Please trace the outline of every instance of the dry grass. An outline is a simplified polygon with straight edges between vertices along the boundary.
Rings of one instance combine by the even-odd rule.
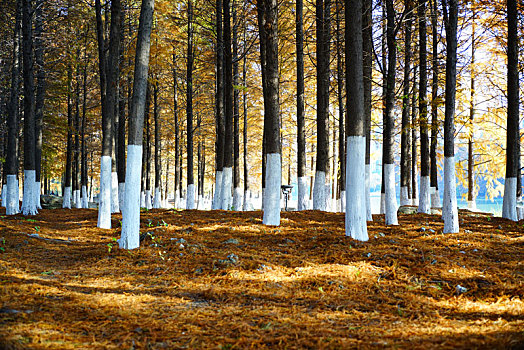
[[[187,211],[154,210],[142,214],[142,233],[149,232],[138,251],[119,250],[114,241],[120,234],[118,216],[113,217],[113,230],[96,229],[96,210],[43,210],[30,220],[21,216],[0,218],[0,268],[0,347],[41,349],[100,348],[212,348],[217,349],[318,348],[522,348],[524,344],[524,225],[495,218],[462,216],[461,234],[443,235],[440,217],[425,215],[400,215],[398,227],[385,227],[383,217],[378,216],[369,224],[370,242],[360,243],[344,237],[344,215],[311,211],[283,213],[281,227],[268,227],[261,224],[261,212]],[[457,285],[467,288],[467,293],[457,294]],[[37,232],[40,238],[28,237]]]

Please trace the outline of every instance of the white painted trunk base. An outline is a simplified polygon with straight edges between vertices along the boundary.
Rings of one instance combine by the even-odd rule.
[[[371,192],[370,194],[371,171],[370,164],[366,164],[365,167],[365,192],[366,216],[366,220],[369,221],[373,221],[371,206]],[[346,205],[347,207],[347,202]]]
[[[118,176],[117,172],[112,172],[111,175],[111,209],[112,213],[116,213],[120,212],[119,202],[118,185]]]
[[[24,176],[23,197],[22,206],[21,210],[23,215],[34,215],[38,214],[35,198],[34,191],[35,187],[36,171],[34,170],[24,170]]]
[[[366,144],[366,138],[363,136],[348,136],[347,141],[346,172],[346,202],[345,231],[346,235],[358,240],[363,241],[368,241],[367,225],[366,218],[367,218],[366,193],[366,186],[361,186],[366,180],[366,168],[365,164]]]
[[[264,206],[263,217],[263,224],[267,225],[276,226],[280,226],[280,211],[281,175],[281,155],[277,153],[266,154],[266,173]]]
[[[232,205],[232,167],[223,167],[222,181],[221,198],[222,202],[221,205],[221,209],[226,210],[230,210]]]
[[[177,210],[178,209],[181,207],[180,203],[181,199],[180,198],[180,194],[179,190],[176,190],[174,196],[174,206]]]
[[[86,209],[89,208],[89,201],[87,192],[87,188],[85,185],[83,186],[82,187],[81,193],[82,197],[82,207]]]
[[[122,224],[121,237],[118,241],[121,248],[126,249],[134,249],[139,247],[140,224],[141,172],[140,164],[142,163],[142,146],[129,144],[127,148],[126,175],[126,181],[124,201],[124,205],[122,208]]]
[[[419,202],[417,195],[418,196],[420,192],[420,190],[418,184],[418,176],[416,172],[415,176],[415,180],[413,184],[412,185],[412,193],[413,193],[413,189],[417,189],[416,193],[418,194],[414,195],[412,194],[412,205],[417,206],[418,206]],[[415,167],[415,171],[417,170]]]
[[[253,205],[251,199],[252,194],[251,191],[248,190],[244,192],[243,203],[243,211],[252,211],[253,209]]]
[[[313,209],[316,210],[326,211],[326,203],[327,205],[326,196],[326,173],[322,171],[316,171],[315,175],[313,191]]]
[[[444,228],[443,233],[459,233],[459,221],[457,204],[456,191],[455,161],[455,157],[445,157],[444,162],[444,194],[442,211],[442,215],[444,222]]]
[[[472,201],[467,201],[468,210],[469,209],[473,211],[477,210],[476,201],[474,200]]]
[[[71,208],[71,196],[72,194],[71,187],[65,187],[64,190],[63,199],[63,203],[62,208],[72,209]]]
[[[140,206],[141,208],[145,208],[146,206],[146,196],[144,191],[141,191],[140,196]]]
[[[16,175],[7,175],[7,182],[5,192],[6,190],[6,215],[15,215],[20,212],[19,205],[19,193],[18,180]]]
[[[195,196],[196,195],[195,186],[194,184],[189,184],[187,187],[186,209],[196,209]]]
[[[196,209],[200,210],[204,210],[205,206],[204,199],[204,197],[200,195],[198,195],[196,207]]]
[[[434,188],[431,199],[431,203],[432,207],[437,208],[443,207],[440,201],[440,194],[438,188]]]
[[[6,207],[6,196],[7,186],[5,183],[2,187],[1,204],[2,207]]]
[[[340,204],[339,211],[344,213],[346,210],[346,191],[344,190],[345,191],[341,191],[340,198]]]
[[[233,210],[238,211],[242,211],[242,189],[239,187],[235,188],[234,187],[233,202]]]
[[[118,191],[119,203],[119,207],[122,211],[122,209],[124,205],[125,191],[125,182],[118,184]]]
[[[223,172],[221,171],[216,171],[215,180],[215,190],[213,198],[212,207],[213,210],[221,209],[221,205],[222,201],[221,197],[222,185],[222,176]]]
[[[155,193],[154,197],[153,208],[157,209],[161,208],[161,193],[159,187],[155,188]]]
[[[152,195],[150,190],[146,190],[145,193],[145,208],[148,210],[152,209]]]
[[[418,213],[422,213],[429,214],[431,213],[430,190],[430,177],[428,176],[421,176],[420,179],[420,196],[418,208]]]
[[[308,184],[308,178],[305,176],[298,178],[298,195],[297,210],[301,211],[309,209],[308,208],[308,200],[307,196]]]
[[[74,201],[75,208],[80,209],[82,208],[82,206],[80,190],[75,190],[74,193],[75,203]]]
[[[38,210],[42,209],[40,199],[41,186],[41,182],[35,182],[34,192],[35,198],[35,202],[37,210]]]
[[[111,229],[111,166],[112,160],[110,156],[102,156],[101,159],[100,184],[99,202],[98,213],[98,222],[97,227],[105,229]]]
[[[384,164],[385,178],[385,225],[398,225],[397,212],[398,207],[396,199],[395,173],[395,164]]]
[[[505,181],[504,192],[502,213],[502,217],[513,221],[517,221],[516,201],[517,177],[513,177],[511,178],[506,178]]]
[[[408,189],[406,186],[402,186],[401,188],[400,186],[400,206],[402,206],[411,205],[411,199],[408,198]]]
[[[385,197],[385,193],[381,193],[380,204],[380,209],[379,213],[383,215],[384,213],[385,215],[385,208],[386,202]]]

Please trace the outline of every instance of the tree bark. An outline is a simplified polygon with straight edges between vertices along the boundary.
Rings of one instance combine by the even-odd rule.
[[[233,9],[233,38],[232,42],[233,50],[233,116],[233,152],[234,158],[233,165],[233,186],[234,190],[233,199],[233,206],[234,210],[242,210],[242,192],[240,188],[240,142],[239,135],[240,137],[239,127],[239,92],[238,88],[239,82],[238,44],[238,36],[237,13],[235,2],[234,0],[232,5]]]
[[[215,181],[215,190],[212,209],[221,209],[222,199],[221,195],[222,187],[222,182],[224,155],[224,139],[225,135],[224,120],[224,65],[224,52],[222,22],[222,9],[223,7],[222,0],[217,0],[216,5],[216,24],[217,34],[216,63],[216,94],[215,98],[216,118],[216,135],[215,148],[216,152],[215,162],[216,166]]]
[[[247,55],[244,55],[243,60],[243,74],[242,78],[243,82],[243,117],[244,115],[243,124],[243,149],[244,183],[244,192],[243,211],[252,210],[250,187],[249,171],[248,162],[248,149],[247,145],[248,141],[248,120],[247,97]],[[246,23],[244,20],[243,29],[243,34],[244,50],[248,49],[247,48],[246,37],[247,28]]]
[[[307,190],[306,167],[306,150],[305,127],[304,87],[304,55],[303,48],[304,44],[303,23],[303,0],[296,0],[296,48],[297,80],[297,161],[298,193],[298,210],[307,210]]]
[[[37,0],[35,12],[35,50],[36,76],[37,80],[35,104],[35,133],[36,137],[35,152],[35,179],[36,183],[35,190],[35,197],[37,208],[41,210],[40,199],[41,165],[42,151],[42,129],[44,108],[45,96],[45,78],[44,55],[43,32],[43,14],[44,0]]]
[[[231,192],[232,182],[233,154],[233,125],[234,121],[233,112],[233,97],[232,74],[232,62],[231,39],[230,4],[229,0],[224,0],[223,4],[224,24],[223,32],[224,38],[224,64],[225,84],[224,88],[225,92],[225,124],[224,147],[224,155],[222,187],[221,196],[222,194],[222,203],[221,207],[223,210],[227,210],[231,208],[232,200]]]
[[[410,81],[411,59],[411,42],[412,18],[411,13],[412,9],[410,0],[406,0],[405,4],[407,16],[404,28],[404,37],[405,45],[403,86],[402,107],[401,141],[401,154],[400,169],[401,173],[400,178],[400,205],[410,205],[409,193],[408,189],[411,170],[408,163],[410,154],[409,144],[410,126]]]
[[[432,207],[440,207],[440,198],[438,188],[437,148],[437,139],[440,127],[438,117],[438,81],[439,69],[438,56],[437,17],[437,5],[436,0],[430,0],[432,35],[432,89],[431,112],[432,116],[431,123],[431,134],[430,157],[430,182],[431,204]]]
[[[337,0],[336,17],[336,39],[337,49],[336,53],[337,57],[337,81],[338,117],[338,131],[339,135],[338,146],[338,164],[339,168],[338,177],[338,186],[339,190],[337,194],[337,198],[340,202],[340,211],[345,213],[345,182],[346,168],[345,163],[346,151],[345,146],[346,142],[345,138],[344,119],[345,108],[343,98],[344,100],[344,86],[343,49],[343,43],[342,32],[340,24],[341,20],[340,15],[340,11],[342,11],[342,6],[341,1]]]
[[[371,221],[373,220],[371,212],[370,195],[370,155],[371,133],[372,90],[372,76],[373,54],[372,11],[372,0],[363,0],[363,19],[362,24],[363,46],[363,78],[364,100],[364,116],[366,143],[365,160],[365,172],[366,220]],[[346,158],[347,156],[347,145],[346,147]]]
[[[188,1],[188,28],[187,51],[187,73],[186,77],[187,85],[186,113],[187,121],[187,196],[186,209],[195,209],[195,192],[193,166],[193,90],[193,22],[193,15],[192,0]]]
[[[174,188],[175,202],[174,204],[175,208],[179,208],[180,203],[179,202],[181,194],[179,190],[181,181],[181,175],[180,152],[180,138],[178,110],[178,81],[176,65],[176,55],[173,47],[173,110],[174,116],[175,138],[175,171]]]
[[[161,194],[160,190],[161,184],[161,159],[160,152],[161,148],[160,129],[161,128],[159,119],[158,104],[158,82],[153,83],[153,108],[155,140],[154,144],[155,148],[154,157],[155,172],[154,199],[154,208],[161,208]]]

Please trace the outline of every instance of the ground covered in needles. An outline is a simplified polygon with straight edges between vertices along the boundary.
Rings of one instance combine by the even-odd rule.
[[[261,212],[151,210],[141,215],[142,248],[132,251],[119,250],[116,241],[120,235],[120,216],[113,215],[113,230],[96,229],[97,211],[93,209],[43,210],[35,217],[7,217],[0,213],[0,348],[54,349],[207,348],[219,349],[350,348],[523,348],[524,341],[524,222],[516,223],[483,215],[461,214],[461,233],[442,234],[443,225],[438,215],[407,214],[399,216],[399,226],[386,228],[382,215],[369,225],[370,242],[360,243],[344,236],[344,215],[313,211],[283,213],[280,227],[262,226]]]

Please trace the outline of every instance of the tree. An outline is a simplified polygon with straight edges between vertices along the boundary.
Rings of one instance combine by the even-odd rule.
[[[470,68],[471,66],[470,75],[470,109],[469,122],[468,151],[468,208],[472,209],[476,209],[474,171],[474,146],[473,141],[474,131],[475,105],[475,73],[474,69],[475,65],[476,41],[476,25],[475,21],[476,17],[475,12],[474,5],[472,5],[472,13],[473,17],[472,24],[471,47],[471,59]]]
[[[504,191],[502,217],[509,219],[513,221],[517,221],[516,201],[517,187],[517,177],[519,173],[518,164],[520,138],[519,137],[519,83],[518,60],[518,42],[517,25],[518,21],[517,14],[517,0],[507,0],[507,15],[508,23],[507,46],[507,97],[508,101],[507,116],[506,166],[506,171]]]
[[[362,0],[345,0],[345,13],[346,23],[345,30],[346,82],[346,126],[347,148],[346,175],[346,205],[345,228],[346,235],[358,240],[368,241],[366,215],[366,199],[365,186],[361,186],[365,181],[365,167],[366,145],[364,105],[363,51],[362,20]]]
[[[429,214],[431,209],[430,194],[430,181],[429,146],[428,127],[427,104],[427,66],[426,37],[427,33],[426,28],[426,0],[419,0],[418,12],[419,30],[419,106],[420,136],[421,160],[420,193],[418,212]]]
[[[223,0],[223,20],[224,66],[224,98],[225,102],[224,115],[225,122],[224,149],[221,198],[222,200],[221,209],[226,210],[230,210],[232,203],[232,196],[231,192],[232,188],[233,148],[233,94],[232,71],[231,31],[230,9],[229,0]]]
[[[188,1],[188,27],[187,50],[187,75],[186,73],[187,85],[186,113],[187,119],[187,188],[186,209],[196,209],[195,196],[195,190],[193,168],[193,91],[193,43],[193,14],[192,1]]]
[[[327,179],[329,163],[329,100],[330,74],[329,61],[330,63],[330,0],[316,0],[316,25],[317,81],[317,143],[316,168],[313,198],[313,209],[318,210],[326,210],[327,206],[328,196],[326,183]]]
[[[395,187],[395,170],[393,146],[394,144],[394,119],[395,91],[396,65],[396,59],[395,18],[396,14],[394,9],[393,0],[386,0],[387,16],[387,42],[388,60],[386,98],[386,102],[383,137],[383,161],[385,196],[385,221],[386,225],[398,225],[397,212],[396,192]]]
[[[303,16],[303,0],[296,0],[296,53],[297,75],[297,163],[298,191],[298,210],[303,210],[307,209],[307,192],[306,163],[306,150],[305,127],[304,89],[304,51]]]
[[[343,99],[344,71],[342,50],[343,50],[341,25],[340,13],[342,10],[341,2],[337,0],[336,17],[336,38],[337,76],[337,89],[338,111],[338,132],[339,136],[338,145],[338,161],[339,165],[338,184],[339,191],[337,196],[340,202],[339,212],[345,212],[346,203],[345,182],[345,173],[346,169],[345,164],[345,158],[346,154],[345,145],[344,115],[345,111]]]
[[[9,103],[7,107],[7,141],[6,164],[5,169],[7,174],[6,193],[6,215],[14,215],[19,213],[19,196],[18,173],[18,166],[19,158],[17,141],[19,124],[19,108],[18,108],[20,76],[20,64],[19,60],[20,52],[21,22],[22,4],[22,0],[17,0],[16,5],[15,20],[15,24],[13,32],[13,38],[12,61],[10,94]]]
[[[438,47],[437,24],[437,5],[436,0],[430,0],[432,36],[432,89],[431,112],[432,116],[431,120],[430,155],[430,199],[432,207],[440,207],[440,198],[438,186],[437,152],[437,139],[439,131],[438,108],[438,77],[439,73],[438,60]]]
[[[457,40],[458,4],[457,0],[443,0],[444,17],[446,32],[446,75],[445,98],[444,146],[444,196],[442,214],[444,221],[444,233],[459,233],[459,223],[456,194],[455,160],[454,147],[454,134],[455,130],[454,125],[456,88]]]
[[[161,166],[160,151],[161,147],[160,132],[160,126],[158,108],[158,82],[153,83],[153,110],[155,141],[154,163],[155,167],[155,188],[153,208],[161,208],[161,193],[160,189],[161,183]]]
[[[278,5],[277,0],[257,0],[257,6],[262,12],[262,16],[258,16],[259,22],[259,31],[264,32],[261,36],[261,40],[264,44],[264,48],[261,47],[261,54],[264,60],[262,63],[265,67],[262,73],[265,74],[265,82],[263,83],[264,95],[264,119],[265,143],[265,151],[267,168],[265,174],[265,188],[264,201],[263,224],[267,225],[280,226],[280,203],[281,181],[281,155],[280,132],[279,103],[279,73],[278,50]]]
[[[243,83],[243,114],[244,118],[243,123],[243,138],[244,182],[244,193],[243,210],[248,211],[253,210],[253,206],[251,202],[251,196],[249,176],[248,159],[248,120],[247,97],[247,56],[248,55],[244,54],[243,61],[243,73],[242,77]],[[246,21],[244,21],[243,28],[243,33],[244,51],[247,50],[246,34],[247,30]]]
[[[237,11],[234,0],[232,5],[233,9],[233,41],[232,39],[233,52],[233,130],[233,202],[232,206],[234,210],[242,210],[242,191],[240,187],[240,142],[239,135],[240,137],[239,124],[239,81],[238,34]]]
[[[132,102],[130,108],[126,170],[125,205],[122,211],[122,226],[121,237],[119,240],[119,247],[126,249],[134,249],[139,247],[140,211],[140,167],[142,155],[143,120],[147,87],[150,44],[150,37],[151,33],[154,8],[154,0],[143,0],[141,6],[135,61]]]
[[[22,30],[23,38],[22,42],[23,52],[23,71],[24,93],[24,178],[23,199],[21,211],[25,215],[35,215],[38,213],[34,193],[36,176],[35,163],[35,147],[36,143],[35,126],[34,86],[33,47],[32,14],[32,0],[23,0],[22,13]]]
[[[42,129],[44,109],[45,93],[45,77],[46,79],[44,64],[43,24],[43,18],[44,0],[37,0],[35,11],[35,48],[34,52],[35,56],[36,72],[37,84],[36,88],[35,109],[35,133],[36,137],[35,152],[35,187],[34,192],[37,209],[42,209],[40,202],[41,176],[42,144]]]
[[[178,79],[176,65],[176,55],[173,48],[173,55],[172,53],[173,61],[173,106],[175,137],[175,181],[174,179],[175,194],[174,198],[175,202],[175,208],[180,208],[180,196],[181,194],[179,189],[181,185],[181,176],[180,151],[180,127],[179,123],[178,110]]]
[[[72,189],[72,172],[73,140],[72,129],[73,131],[72,90],[72,65],[68,63],[67,71],[68,69],[67,76],[67,138],[66,153],[65,176],[65,184],[63,196],[63,200],[62,207],[65,208],[71,209]]]
[[[411,170],[409,166],[410,152],[410,144],[409,140],[410,136],[410,83],[411,57],[411,52],[412,8],[411,0],[406,0],[406,12],[407,16],[404,26],[405,54],[404,59],[404,74],[403,78],[404,84],[403,88],[402,105],[401,141],[401,154],[400,169],[401,173],[400,178],[400,206],[411,205],[408,188],[409,188],[410,176]]]
[[[370,193],[370,178],[371,174],[370,167],[371,154],[370,150],[371,136],[372,93],[372,80],[373,50],[372,11],[372,0],[362,0],[363,8],[362,34],[363,38],[363,78],[364,100],[364,111],[365,133],[366,140],[365,171],[366,221],[372,221]],[[347,144],[346,146],[346,154],[347,152]]]

